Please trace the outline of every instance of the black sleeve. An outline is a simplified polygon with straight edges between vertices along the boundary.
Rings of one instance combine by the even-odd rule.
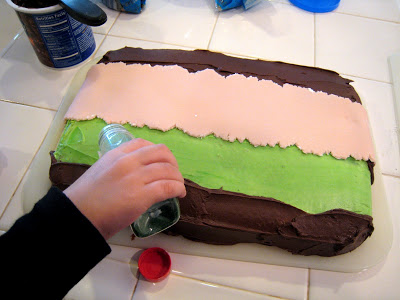
[[[62,299],[71,288],[77,283],[100,261],[112,251],[102,236],[92,224],[75,206],[63,192],[54,187],[49,190],[46,196],[36,204],[31,212],[18,219],[11,229],[0,237],[0,294],[5,295],[12,295],[13,299]]]

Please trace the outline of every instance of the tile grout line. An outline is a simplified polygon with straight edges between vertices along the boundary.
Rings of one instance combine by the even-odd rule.
[[[1,220],[10,204],[17,191],[21,184],[31,165],[43,142],[42,140],[42,142],[37,150],[34,155],[28,166],[23,174],[20,179],[17,185],[9,199],[4,209],[0,215],[0,220]],[[0,227],[0,230],[4,231],[8,231],[8,229]],[[15,219],[14,222],[16,221]]]
[[[97,54],[99,50],[104,43],[104,42],[109,35],[109,33],[114,25],[121,14],[121,12],[119,12],[117,16],[113,22],[110,27],[104,34],[102,33],[97,33],[93,32],[93,34],[105,35],[101,42],[96,49],[93,54],[93,56],[94,58]]]
[[[11,196],[4,209],[1,213],[0,216],[0,220],[4,215],[11,202],[17,191],[30,168],[35,158],[42,146],[51,127],[52,121],[51,123],[46,132],[39,146],[35,152],[25,171],[24,172],[19,181]],[[54,115],[52,122],[53,121],[55,117]],[[1,227],[0,230],[3,230]],[[41,199],[37,199],[37,201],[39,200]],[[8,231],[6,230],[5,230],[3,231]]]
[[[310,292],[310,284],[311,270],[312,269],[308,268],[308,276],[307,285],[306,296],[306,300],[309,300]]]
[[[214,23],[214,24],[210,37],[208,44],[206,49],[209,50],[210,45],[215,31],[216,25],[218,21],[220,14],[218,11],[216,19]]]
[[[57,109],[42,107],[33,105],[20,102],[9,100],[4,99],[0,98],[0,102],[6,102],[4,103],[14,104],[18,105],[23,106],[34,108],[41,109],[49,111],[57,112]]]
[[[106,38],[110,32],[112,28],[115,24],[118,18],[120,17],[121,13],[122,12],[119,12],[113,23],[111,25],[109,29],[106,33]]]
[[[400,21],[393,21],[377,18],[375,17],[363,16],[350,13],[342,12],[334,12],[336,11],[332,12],[335,13],[349,16],[362,18],[364,19],[368,19],[372,20],[381,21],[386,23],[397,24],[397,25],[400,24]]]
[[[358,78],[387,84],[392,84],[392,82],[391,81],[387,81],[370,78],[364,77],[358,75],[342,73],[338,71],[334,71],[337,72],[339,75],[355,77]],[[266,58],[262,58],[254,56],[245,55],[238,53],[223,51],[219,53],[222,53],[228,55],[232,55],[244,57],[244,58],[257,59],[268,61],[268,59]],[[316,66],[316,62],[314,62],[316,68],[319,68],[328,70],[330,70],[323,67],[320,67]],[[299,63],[291,62],[284,62],[286,63],[300,65]],[[314,59],[315,61],[316,59],[316,55]]]
[[[170,276],[175,276],[193,281],[200,282],[206,284],[214,285],[215,286],[222,287],[230,289],[238,290],[240,291],[258,295],[265,296],[273,297],[274,298],[284,300],[291,300],[288,298],[284,298],[279,296],[268,294],[257,292],[245,289],[244,288],[234,287],[228,285],[217,283],[207,281],[190,277],[187,277],[182,275],[171,273]]]
[[[235,287],[223,284],[207,281],[195,278],[182,275],[171,272],[170,276],[177,276],[177,277],[186,279],[198,282],[205,283],[232,289],[255,294],[264,296],[268,296],[276,298],[276,299],[289,300],[289,298],[285,298],[278,296],[270,294],[263,293],[245,289],[243,288]],[[130,265],[130,263],[116,259],[112,258],[104,258],[115,262]],[[138,280],[135,287],[134,291],[134,293],[139,282],[139,280],[142,276],[138,270]],[[123,246],[121,247],[125,247],[132,248],[128,246]]]
[[[93,53],[91,57],[91,59],[97,58],[96,57],[97,53],[103,44],[105,40],[107,37],[107,35],[105,34],[98,34],[100,35],[104,35],[104,37],[101,42]],[[72,79],[70,81],[68,86],[70,85],[74,77],[72,77]]]
[[[339,72],[340,71],[335,71],[337,72],[342,76],[342,75],[344,76],[348,76],[355,77],[361,79],[363,79],[373,81],[381,83],[389,84],[393,84],[392,81],[387,81],[375,79],[364,77],[356,75],[348,74]],[[322,67],[316,67],[319,68],[324,68]]]
[[[149,42],[153,43],[169,45],[188,48],[195,49],[200,47],[184,45],[180,44],[169,43],[160,41],[151,40],[139,38],[129,37],[120,35],[112,34],[108,34],[107,36],[119,38],[133,40]]]
[[[337,12],[337,9],[329,13],[335,14],[348,15],[346,16],[358,17],[360,18],[373,20],[380,21],[388,23],[396,24],[400,24],[400,21],[394,21],[382,19],[375,17],[364,16],[350,13],[338,11]],[[294,5],[290,3],[286,3],[284,2],[270,0],[270,2],[279,3],[285,5],[291,6],[293,7]]]
[[[0,52],[0,59],[3,58],[12,47],[17,39],[23,34],[24,30],[23,28],[20,28],[13,38],[12,39]]]
[[[112,258],[105,257],[104,260],[108,260],[119,263],[129,266],[133,276],[134,276],[137,278],[135,285],[132,292],[131,297],[130,299],[132,300],[134,296],[134,294],[137,288],[141,275],[139,271],[138,269],[136,273],[136,274],[137,275],[133,274],[131,267],[131,263],[129,262],[119,260]]]
[[[132,292],[131,298],[129,299],[133,300],[135,293],[139,284],[140,279],[142,275],[141,275],[139,271],[138,271],[136,284],[135,284],[134,288]]]
[[[384,173],[382,173],[382,175],[394,178],[399,179],[400,179],[400,175],[396,175]]]

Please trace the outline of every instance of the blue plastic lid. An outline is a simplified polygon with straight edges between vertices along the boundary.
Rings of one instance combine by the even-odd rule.
[[[290,0],[291,3],[296,6],[304,10],[317,13],[322,13],[329,12],[337,8],[339,4],[340,0]]]

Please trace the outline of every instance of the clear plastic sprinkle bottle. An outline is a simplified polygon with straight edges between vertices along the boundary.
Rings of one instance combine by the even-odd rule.
[[[175,224],[180,219],[180,208],[178,199],[172,198],[157,203],[152,206],[131,225],[132,230],[136,236],[141,238],[151,236],[164,230]],[[104,127],[100,133],[99,138],[99,146],[101,155],[103,155],[107,152],[117,147],[123,143],[131,140],[135,137],[120,124],[111,124]]]

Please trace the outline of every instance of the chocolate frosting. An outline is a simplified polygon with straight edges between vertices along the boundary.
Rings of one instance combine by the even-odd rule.
[[[154,49],[150,50],[138,48],[132,48],[126,47],[121,49],[107,52],[99,63],[120,62],[124,62],[128,64],[135,63],[148,63],[152,65],[178,65],[185,68],[190,71],[194,72],[208,68],[213,69],[220,74],[225,76],[237,73],[247,76],[254,76],[260,79],[271,80],[280,85],[287,83],[303,87],[310,88],[316,91],[322,91],[329,94],[333,94],[347,98],[354,102],[362,103],[359,96],[350,84],[351,80],[340,77],[338,73],[328,70],[291,64],[280,62],[276,62],[238,58],[218,53],[205,50],[196,50],[190,51],[170,49]]]
[[[348,252],[358,247],[373,232],[372,220],[370,216],[358,214],[340,209],[331,210],[320,214],[310,214],[272,198],[257,197],[219,190],[213,190],[202,187],[188,180],[184,180],[187,191],[187,196],[180,200],[182,214],[179,222],[169,230],[169,234],[179,234],[192,240],[216,244],[256,243],[277,246],[296,254],[307,255],[334,256]]]
[[[356,248],[364,242],[373,232],[372,217],[355,213],[340,209],[331,210],[320,214],[310,214],[278,200],[271,198],[253,196],[221,190],[209,189],[200,186],[185,178],[187,194],[185,198],[179,199],[180,203],[181,215],[179,222],[164,233],[172,235],[181,235],[191,240],[220,245],[230,245],[238,243],[256,243],[283,248],[295,254],[308,255],[333,256],[348,252]],[[50,169],[50,178],[53,184],[61,189],[65,189],[81,176],[90,167],[89,165],[58,162],[51,152],[52,162]]]
[[[186,198],[180,199],[181,217],[179,222],[167,230],[167,234],[180,235],[195,241],[221,245],[229,245],[239,243],[256,243],[283,248],[295,254],[308,255],[333,256],[351,251],[363,243],[373,232],[372,217],[340,209],[336,209],[318,214],[309,214],[297,208],[272,198],[251,196],[222,190],[207,189],[185,178],[187,193]],[[348,80],[341,77],[335,72],[321,69],[276,62],[242,59],[202,50],[189,51],[164,49],[160,50],[147,50],[139,48],[125,48],[108,52],[99,63],[119,62],[132,63],[149,63],[153,65],[168,65],[177,64],[193,72],[210,68],[225,76],[234,73],[240,73],[246,76],[255,76],[261,79],[269,79],[281,85],[288,83],[348,98],[352,101],[361,103],[358,95]],[[50,171],[50,178],[53,184],[63,189],[69,186],[91,166],[86,165],[58,162],[51,152],[52,160]],[[373,163],[369,161],[368,166],[371,173],[371,182],[373,182]]]

